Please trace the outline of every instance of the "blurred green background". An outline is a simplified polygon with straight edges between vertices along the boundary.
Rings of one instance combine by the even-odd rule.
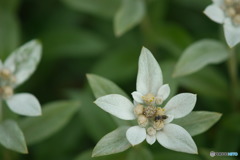
[[[117,124],[111,119],[110,115],[101,110],[93,104],[94,98],[86,78],[86,73],[93,73],[109,79],[116,83],[128,93],[135,91],[138,57],[143,46],[147,47],[154,55],[159,62],[164,74],[164,82],[170,84],[172,95],[178,92],[190,92],[198,94],[198,101],[194,110],[204,110],[224,113],[222,119],[213,127],[203,134],[193,137],[199,149],[199,155],[190,155],[167,150],[156,143],[152,146],[132,148],[122,153],[95,159],[139,159],[170,160],[174,159],[187,160],[233,159],[236,157],[223,157],[211,158],[208,153],[212,150],[218,152],[234,152],[239,151],[240,143],[240,129],[239,125],[240,119],[239,112],[233,112],[231,107],[230,82],[225,63],[208,67],[192,75],[180,78],[172,78],[172,74],[176,62],[186,47],[195,41],[206,38],[223,39],[221,26],[208,19],[203,13],[204,8],[212,2],[208,0],[195,1],[189,0],[149,0],[141,1],[145,9],[139,11],[133,3],[129,3],[129,8],[126,12],[126,21],[133,15],[140,17],[123,32],[119,33],[116,29],[116,13],[120,15],[122,4],[132,0],[0,0],[0,56],[2,60],[20,45],[32,39],[40,39],[43,45],[43,56],[37,70],[31,78],[15,92],[23,91],[33,93],[40,101],[42,105],[50,102],[65,99],[75,99],[81,101],[81,106],[64,127],[54,134],[39,142],[28,145],[29,154],[23,155],[7,150],[0,146],[0,159],[9,160],[85,160],[90,159],[91,151],[102,136],[117,128]]]

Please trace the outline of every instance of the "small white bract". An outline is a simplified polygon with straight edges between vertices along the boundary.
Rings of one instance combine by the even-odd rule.
[[[227,44],[231,47],[233,47],[240,42],[240,0],[213,0],[213,4],[209,5],[204,11],[205,14],[212,20],[216,22],[224,25],[224,33],[226,40]]]
[[[192,111],[196,102],[196,95],[189,93],[181,93],[171,98],[164,107],[162,105],[163,101],[167,99],[170,93],[170,89],[168,84],[163,84],[161,68],[149,50],[143,47],[139,60],[139,67],[136,86],[138,90],[132,93],[134,103],[133,103],[123,96],[116,94],[111,94],[98,98],[95,102],[99,107],[119,118],[126,120],[137,120],[138,125],[129,128],[126,133],[126,136],[129,142],[134,146],[146,140],[149,144],[153,144],[156,140],[164,147],[177,151],[196,154],[197,152],[197,147],[189,133],[183,127],[170,123],[176,118],[184,117]]]
[[[27,93],[14,94],[14,89],[28,79],[35,70],[37,65],[39,62],[41,55],[41,44],[37,41],[33,40],[24,45],[11,54],[7,58],[4,63],[0,59],[0,101],[4,100],[7,104],[10,109],[14,112],[21,115],[33,116],[37,116],[41,115],[41,107],[39,102],[36,97],[31,94]]]

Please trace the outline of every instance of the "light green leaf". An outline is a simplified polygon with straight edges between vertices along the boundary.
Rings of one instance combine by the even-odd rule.
[[[187,130],[190,134],[192,136],[194,136],[204,132],[207,130],[217,122],[220,118],[222,114],[216,112],[200,111],[194,111],[192,112],[186,116],[182,118],[178,119],[174,119],[173,123],[177,124],[181,126]]]
[[[210,64],[217,64],[221,62],[222,62],[228,58],[228,51],[224,45],[220,42],[214,40],[206,39],[197,42],[191,45],[184,51],[177,64],[176,65],[175,70],[173,75],[176,77],[178,76],[182,76],[190,74],[195,72]]]
[[[12,120],[6,120],[0,124],[0,143],[5,147],[12,150],[22,153],[28,153],[28,152],[24,136],[21,130],[16,122]]]
[[[0,29],[0,59],[5,59],[10,52],[12,52],[17,46],[19,42],[20,36],[19,25],[17,19],[13,13],[8,12],[4,9],[1,8],[2,6],[0,5],[0,24],[1,22]],[[4,2],[6,1],[2,1],[0,2]],[[6,6],[4,4],[4,6],[3,8]]]
[[[191,90],[199,95],[204,96],[208,98],[213,98],[224,99],[228,98],[228,95],[227,95],[229,88],[226,78],[217,70],[213,68],[212,68],[207,67],[202,70],[198,72],[191,75],[184,77],[179,78],[181,79],[176,79],[179,81],[180,85],[187,89]]]
[[[91,74],[87,74],[87,78],[93,92],[96,99],[97,98],[110,94],[118,94],[122,95],[126,97],[128,97],[128,95],[118,86],[113,82],[107,79],[97,75]]]
[[[153,160],[153,157],[151,152],[145,147],[140,147],[136,148],[132,148],[128,154],[126,160]]]
[[[26,138],[27,143],[29,144],[33,144],[45,139],[49,137],[65,126],[71,118],[76,111],[78,111],[80,104],[78,101],[56,101],[58,102],[54,102],[44,105],[43,109],[43,113],[42,116],[34,118],[26,118],[21,121],[20,125],[23,131]]]
[[[29,78],[36,69],[37,66],[40,60],[41,56],[42,47],[40,42],[36,40],[33,40],[25,44],[16,50],[9,56],[8,57],[4,63],[4,66],[13,72],[13,73],[16,77],[16,85],[19,85]]]
[[[123,127],[120,127],[117,129],[111,132],[106,135],[98,142],[93,151],[92,156],[94,157],[108,155],[117,153],[122,152],[128,149],[131,145],[128,141],[126,137],[126,132],[129,127],[125,127],[127,126]]]
[[[114,15],[120,4],[120,0],[62,0],[65,4],[74,9],[80,11],[92,14],[98,16],[104,17],[106,18],[110,18]]]
[[[116,36],[120,36],[135,26],[139,23],[140,23],[144,16],[145,12],[145,5],[144,0],[122,0],[122,5],[120,8],[117,12],[114,18],[114,28],[115,34]]]

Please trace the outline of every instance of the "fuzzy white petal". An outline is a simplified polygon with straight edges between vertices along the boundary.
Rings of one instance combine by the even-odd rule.
[[[146,139],[146,129],[144,128],[138,127],[140,126],[134,126],[132,127],[131,127],[127,130],[126,135],[126,136],[128,140],[133,146],[138,144],[142,142]]]
[[[229,47],[233,47],[240,42],[240,27],[238,27],[234,26],[229,18],[228,17],[225,21],[224,26],[224,33],[226,40],[226,41],[229,46]]]
[[[168,115],[173,115],[175,119],[176,118],[180,118],[185,116],[190,113],[193,109],[196,103],[196,94],[188,93],[181,93],[171,98],[168,102],[164,108],[165,110],[165,114]]]
[[[197,154],[198,153],[196,144],[195,143],[190,135],[185,129],[180,126],[173,124],[166,124],[163,129],[157,133],[157,139],[160,144],[166,148],[176,151],[189,153],[193,154]]]
[[[139,59],[139,65],[137,79],[137,91],[143,94],[144,95],[151,93],[154,95],[156,95],[158,90],[162,84],[162,72],[160,67],[158,63],[151,53],[147,48],[143,47]]]
[[[222,6],[224,4],[224,0],[212,0],[214,4],[219,5],[217,6]]]
[[[151,136],[147,135],[146,138],[147,143],[151,144],[150,145],[154,144],[156,140],[156,136],[154,135],[155,136]]]
[[[209,5],[204,11],[204,15],[205,14],[212,20],[218,23],[222,24],[224,22],[225,16],[223,10],[218,6],[214,4],[211,4],[213,5]]]
[[[168,118],[164,120],[164,124],[167,124],[173,121],[174,117],[173,115],[167,115]]]
[[[166,100],[168,97],[170,93],[170,88],[168,84],[164,84],[166,85],[162,85],[158,91],[157,96],[158,97],[160,97],[164,100]]]
[[[40,103],[39,102],[36,97],[31,94],[27,93],[19,93],[21,94],[16,94],[6,100],[7,103],[10,109],[14,112],[21,115],[32,116],[38,116],[42,114],[41,109]]]
[[[143,96],[140,92],[134,91],[136,92],[132,92],[132,96],[134,100],[138,103],[143,103],[142,96]]]
[[[96,104],[105,111],[112,114],[113,115],[121,119],[127,120],[131,120],[135,119],[135,116],[133,110],[134,106],[131,102],[131,101],[124,97],[124,96],[116,94],[112,94],[104,96],[98,98],[94,103]]]

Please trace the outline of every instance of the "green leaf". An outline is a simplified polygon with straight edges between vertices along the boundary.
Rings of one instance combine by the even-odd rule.
[[[120,4],[120,0],[62,0],[65,4],[74,9],[80,11],[92,14],[94,15],[103,17],[108,18],[112,18],[118,8]]]
[[[13,73],[16,77],[16,85],[19,85],[29,78],[36,69],[37,66],[40,60],[41,56],[42,47],[40,42],[37,40],[33,40],[29,42],[20,47],[16,50],[9,56],[8,57],[4,63],[4,66],[13,72]]]
[[[27,143],[29,144],[33,144],[45,139],[49,137],[58,131],[66,125],[76,111],[78,111],[80,104],[78,101],[56,101],[58,102],[54,102],[44,105],[43,109],[43,113],[42,116],[34,118],[26,118],[21,121],[20,125],[23,131],[26,138]]]
[[[204,132],[207,130],[217,122],[220,118],[222,114],[216,112],[200,111],[194,111],[192,112],[186,116],[182,118],[178,119],[174,119],[173,123],[177,124],[181,126],[187,130],[190,134],[192,136],[194,136]]]
[[[206,39],[197,42],[191,45],[184,51],[177,64],[176,65],[175,70],[173,75],[176,77],[178,76],[182,76],[190,74],[195,72],[210,64],[217,64],[221,62],[222,62],[228,58],[228,51],[224,45],[220,42],[214,40]]]
[[[114,18],[114,28],[115,34],[116,36],[120,36],[124,34],[126,32],[131,29],[139,23],[140,23],[144,16],[145,12],[145,5],[144,0],[122,0],[122,5],[118,11],[117,12]]]
[[[127,126],[123,127],[120,127],[117,129],[111,132],[106,135],[98,142],[93,151],[92,156],[94,157],[108,155],[117,153],[122,152],[128,149],[131,145],[128,141],[126,137],[126,132],[129,127],[125,127]]]
[[[240,126],[235,124],[238,124],[240,121],[240,113],[233,113],[225,117],[224,122],[223,120],[223,125],[224,127],[232,132],[239,133],[240,135]]]
[[[228,95],[227,95],[229,88],[226,78],[217,70],[213,68],[212,68],[207,67],[202,70],[198,72],[191,75],[184,77],[180,77],[182,78],[178,79],[181,86],[190,90],[191,90],[200,95],[203,96],[211,98],[226,99],[228,98]]]
[[[28,152],[24,136],[21,130],[16,122],[12,120],[6,120],[0,124],[0,143],[5,147],[12,150],[22,153],[28,153]]]
[[[10,13],[0,8],[0,24],[1,22],[0,29],[0,59],[5,59],[10,52],[12,52],[17,46],[19,42],[20,36],[19,25],[17,19],[13,13]],[[6,2],[4,1],[3,1],[1,2]]]
[[[128,97],[128,95],[118,86],[113,82],[107,79],[97,75],[91,74],[87,74],[87,78],[93,92],[96,99],[97,98],[110,94],[118,94],[122,95],[126,97]]]
[[[136,148],[132,148],[128,154],[126,160],[153,160],[153,157],[151,152],[145,147],[134,147]]]

